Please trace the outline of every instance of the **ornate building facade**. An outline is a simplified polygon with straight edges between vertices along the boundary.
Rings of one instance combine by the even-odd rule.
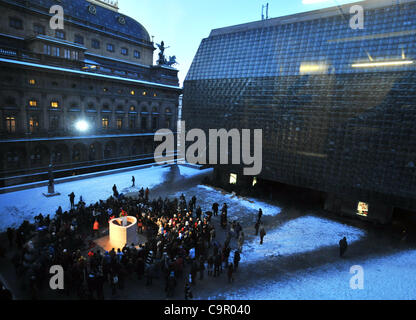
[[[1,186],[37,179],[35,175],[44,175],[46,167],[52,162],[57,172],[82,168],[121,163],[126,165],[153,158],[154,142],[154,132],[163,127],[176,131],[178,98],[181,93],[176,69],[166,65],[153,65],[153,56],[156,49],[145,28],[138,22],[118,12],[117,1],[110,0],[0,0],[0,8],[3,13],[0,22],[0,172]],[[50,29],[50,7],[60,5],[64,10],[64,29]],[[75,125],[82,120],[90,126],[88,132],[80,132]]]
[[[416,1],[369,0],[351,4],[213,30],[208,38],[203,39],[184,82],[183,117],[188,128],[218,129],[223,128],[263,129],[263,171],[258,178],[319,191],[326,196],[326,208],[332,211],[382,221],[389,221],[394,208],[416,211],[416,49],[415,41],[416,27]],[[243,177],[241,166],[216,166],[217,178],[228,182],[231,173],[234,182],[251,185],[253,177]],[[350,28],[351,5],[360,5],[364,10],[364,29]]]

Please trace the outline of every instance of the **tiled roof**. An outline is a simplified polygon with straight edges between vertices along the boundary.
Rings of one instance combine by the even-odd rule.
[[[95,5],[95,14],[91,13],[89,9],[92,4],[85,0],[9,0],[5,0],[5,2],[16,4],[29,9],[42,12],[49,15],[49,9],[54,5],[61,5],[64,9],[64,15],[66,20],[72,21],[94,29],[98,29],[105,32],[122,36],[127,37],[133,40],[143,40],[146,42],[150,42],[150,38],[148,33],[144,27],[137,21],[129,17],[101,6]],[[120,16],[124,20],[124,24],[120,22]]]

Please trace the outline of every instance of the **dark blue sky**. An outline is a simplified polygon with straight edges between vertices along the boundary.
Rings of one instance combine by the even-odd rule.
[[[202,39],[208,36],[212,29],[249,22],[261,19],[261,13],[262,5],[269,2],[269,18],[271,18],[338,5],[357,2],[356,0],[283,0],[204,0],[119,0],[120,12],[132,17],[140,22],[148,31],[150,35],[155,37],[154,41],[158,43],[163,40],[170,48],[165,51],[167,55],[176,55],[177,60],[180,64],[176,66],[180,71],[179,76],[181,85]]]

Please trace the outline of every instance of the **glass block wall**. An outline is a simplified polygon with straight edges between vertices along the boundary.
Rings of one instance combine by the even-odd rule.
[[[337,7],[214,30],[207,39],[203,39],[184,83],[183,114],[187,129],[194,128],[208,129],[231,128],[263,129],[263,170],[260,177],[267,179],[347,196],[365,201],[377,201],[405,209],[416,210],[416,0],[392,1],[377,0],[354,3],[364,7],[364,29],[350,29],[350,6]]]

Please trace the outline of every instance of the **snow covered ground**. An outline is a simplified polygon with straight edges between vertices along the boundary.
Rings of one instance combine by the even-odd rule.
[[[75,201],[78,202],[81,195],[87,205],[102,200],[108,199],[112,194],[112,187],[115,183],[120,193],[124,193],[138,191],[142,187],[147,187],[151,188],[163,182],[164,177],[170,169],[169,167],[157,167],[153,167],[120,173],[116,173],[104,176],[85,179],[85,180],[74,181],[58,184],[54,187],[56,191],[62,194],[59,196],[47,198],[42,195],[47,191],[47,187],[41,187],[9,193],[4,194],[0,194],[0,217],[3,222],[0,226],[0,231],[4,231],[8,227],[17,227],[25,220],[32,221],[33,217],[41,213],[45,215],[49,214],[53,216],[60,205],[64,211],[70,209],[70,205],[68,196],[71,192],[75,193],[76,197]],[[135,176],[136,185],[135,189],[131,187],[131,177]],[[199,170],[187,168],[183,170],[190,175],[192,170],[197,173]],[[181,172],[183,167],[180,167]]]
[[[344,260],[315,269],[299,272],[286,274],[278,281],[260,281],[254,286],[234,291],[225,292],[221,297],[228,300],[397,300],[416,300],[416,281],[414,271],[416,267],[416,250],[408,250],[382,257],[366,259],[366,257],[353,261]],[[364,273],[364,289],[351,289],[350,282],[354,274],[350,274],[350,268],[354,265],[362,266]]]
[[[188,190],[176,192],[171,195],[171,197],[179,197],[183,192],[188,202],[194,194],[197,198],[197,205],[199,205],[204,212],[212,210],[212,205],[215,201],[220,204],[219,211],[225,201],[228,206],[228,217],[230,221],[249,217],[251,222],[252,220],[254,224],[259,208],[262,208],[263,214],[265,216],[275,216],[281,212],[281,208],[277,206],[252,198],[239,197],[235,195],[227,193],[205,185],[199,185]],[[181,173],[182,175],[182,168]]]
[[[353,243],[365,236],[365,232],[359,229],[333,221],[313,216],[304,216],[287,222],[275,229],[271,230],[266,230],[266,234],[263,245],[259,245],[259,238],[245,243],[241,257],[241,263],[251,263],[259,261],[265,258],[283,255],[284,256],[311,251],[328,246],[338,246],[338,240],[347,237],[349,243]]]
[[[223,202],[227,202],[230,208],[228,216],[231,218],[233,217],[233,212],[232,208],[233,204],[237,204],[243,206],[247,209],[257,212],[261,208],[264,216],[275,216],[281,212],[281,208],[271,204],[253,198],[241,197],[237,196],[233,194],[225,193],[221,193],[222,203],[219,199],[215,200],[220,204],[220,210]],[[220,193],[216,189],[208,186],[200,185],[198,187],[212,193]]]

